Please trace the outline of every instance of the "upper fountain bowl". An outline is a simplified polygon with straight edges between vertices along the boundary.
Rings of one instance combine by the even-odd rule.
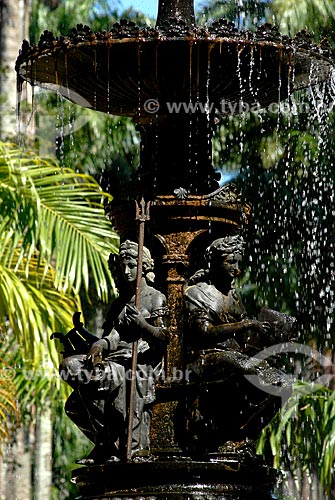
[[[52,33],[44,31],[37,46],[24,42],[16,63],[16,69],[20,80],[26,80],[31,84],[55,90],[71,101],[82,106],[107,113],[134,117],[147,114],[165,114],[171,111],[171,103],[201,103],[210,113],[223,114],[238,112],[240,103],[265,107],[286,98],[291,92],[320,82],[329,78],[333,67],[326,44],[313,45],[307,32],[301,32],[292,39],[281,35],[273,25],[264,25],[255,32],[237,32],[233,24],[223,20],[217,21],[209,28],[187,28],[185,24],[176,22],[162,28],[139,28],[132,22],[121,20],[109,32],[93,33],[88,26],[79,25],[66,37],[55,38]],[[194,108],[185,106],[178,110],[182,112],[194,112]]]

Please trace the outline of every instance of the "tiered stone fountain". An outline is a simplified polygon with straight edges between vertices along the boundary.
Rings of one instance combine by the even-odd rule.
[[[129,185],[127,193],[117,194],[107,212],[122,241],[137,238],[137,225],[134,215],[134,200],[142,197],[151,202],[150,223],[146,224],[145,244],[152,250],[163,291],[167,296],[170,313],[169,329],[173,336],[166,353],[167,376],[173,376],[173,370],[184,370],[183,317],[183,289],[185,281],[200,264],[205,248],[216,238],[234,234],[248,221],[250,206],[241,202],[240,194],[233,185],[221,187],[211,162],[211,141],[215,126],[220,116],[234,111],[241,103],[262,108],[287,98],[290,93],[328,78],[332,67],[326,46],[314,46],[306,33],[300,33],[293,40],[281,35],[270,25],[262,26],[255,32],[238,32],[232,24],[223,19],[204,29],[195,25],[194,10],[191,0],[161,0],[159,6],[156,27],[140,29],[132,22],[121,20],[109,32],[94,33],[86,26],[78,26],[66,37],[55,38],[52,33],[45,30],[37,46],[24,42],[16,65],[19,87],[24,81],[56,91],[77,104],[110,114],[132,117],[141,132],[141,162],[136,177]],[[243,446],[230,448],[211,436],[210,448],[194,448],[192,433],[188,432],[192,419],[186,407],[194,395],[185,381],[179,384],[167,382],[158,388],[151,431],[151,457],[147,460],[94,465],[76,469],[72,474],[82,498],[231,499],[268,499],[276,475]],[[230,439],[241,442],[254,439],[261,425],[260,415],[249,425],[240,425],[241,432]],[[243,392],[245,386],[233,384],[226,392],[225,405],[237,415],[241,413],[241,400],[229,400],[237,390]],[[178,113],[171,110],[171,103],[183,103]],[[243,408],[245,423],[249,422],[250,414]]]

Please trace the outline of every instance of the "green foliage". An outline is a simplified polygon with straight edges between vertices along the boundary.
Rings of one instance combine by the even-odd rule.
[[[34,100],[34,104],[37,108],[34,115],[36,126],[35,146],[39,148],[43,155],[50,154],[56,155],[61,166],[73,165],[77,172],[83,172],[91,175],[97,180],[104,191],[112,193],[117,193],[125,190],[131,178],[135,173],[139,163],[139,135],[135,128],[135,124],[130,118],[113,116],[81,107],[63,99],[56,95],[47,91],[39,91]],[[30,104],[22,101],[20,114],[21,132],[24,133],[23,123],[31,111],[23,109],[26,105],[30,109]],[[29,142],[29,137],[25,137],[25,142]]]
[[[52,32],[55,36],[68,35],[73,28],[78,24],[89,25],[93,31],[109,30],[113,24],[123,18],[129,19],[135,22],[140,26],[153,25],[153,20],[149,18],[142,13],[132,8],[120,11],[121,3],[117,0],[113,1],[105,0],[99,0],[92,2],[92,0],[83,0],[79,2],[76,0],[60,0],[56,2],[55,8],[51,8],[44,0],[33,0],[30,27],[30,38],[31,42],[37,43],[42,32],[47,29]]]
[[[95,3],[90,0],[83,0],[79,2],[75,0],[60,1],[56,3],[55,8],[51,8],[42,0],[34,0],[32,3],[32,10],[30,26],[30,37],[31,41],[37,43],[40,35],[46,29],[53,32],[55,36],[62,35],[66,35],[78,24],[89,24],[97,19],[101,18],[105,20],[113,16],[115,12],[110,6],[110,2],[106,0],[97,0]]]
[[[0,248],[1,265],[15,272],[21,270],[24,275],[29,276],[28,267],[35,255],[37,260],[37,271],[43,274],[35,277],[39,285],[43,284],[44,278],[49,270],[54,274],[53,279],[55,289],[64,293],[73,289],[77,295],[82,285],[88,293],[90,272],[100,298],[107,301],[112,283],[109,275],[107,262],[109,253],[117,250],[118,239],[105,217],[102,202],[112,198],[104,192],[90,175],[76,173],[68,168],[59,168],[53,160],[48,161],[35,157],[33,153],[23,152],[14,146],[0,145],[0,188],[2,193],[0,226],[2,238],[2,244]]]
[[[251,30],[268,20],[270,15],[269,2],[265,0],[248,0],[241,2],[234,0],[209,0],[200,4],[197,14],[197,22],[200,24],[206,24],[220,18],[225,18],[235,23],[238,30],[247,29]]]
[[[250,260],[249,287],[249,310],[254,311],[257,306],[268,306],[297,316],[300,333],[299,341],[315,338],[319,346],[329,345],[334,329],[332,315],[333,282],[331,278],[334,254],[334,240],[329,229],[333,226],[334,200],[332,195],[334,187],[335,169],[332,152],[335,145],[332,130],[334,117],[331,111],[332,94],[329,84],[323,84],[313,97],[321,95],[320,106],[314,107],[312,97],[308,91],[296,93],[293,99],[284,102],[284,112],[271,113],[267,110],[228,117],[222,121],[214,143],[214,158],[216,167],[224,173],[235,172],[238,176],[237,180],[246,201],[251,204],[251,215],[249,223],[244,229],[247,243],[246,253]]]
[[[275,468],[285,468],[292,471],[300,469],[311,475],[316,474],[328,498],[331,498],[331,491],[335,469],[335,392],[321,385],[299,382],[294,385],[292,395],[272,421],[264,428],[257,444],[257,452],[267,457],[272,457]]]
[[[317,39],[321,40],[325,36],[329,37],[330,41],[334,41],[335,17],[335,10],[333,0],[301,0],[297,1],[279,0],[273,0],[272,4],[272,8],[275,14],[278,24],[283,32],[293,35],[299,30],[304,29],[314,33]]]
[[[88,173],[95,177],[104,190],[111,193],[117,193],[125,190],[132,176],[136,172],[139,162],[139,135],[135,129],[135,124],[130,118],[113,116],[82,108],[67,102],[64,106],[63,123],[74,124],[77,129],[72,133],[58,137],[58,145],[57,154],[61,163],[67,164],[78,165],[80,171]],[[76,127],[78,123],[83,123],[83,126]],[[85,149],[81,146],[85,143]]]
[[[15,387],[15,396],[20,403],[22,415],[28,414],[34,405],[40,405],[53,398],[57,400],[66,392],[64,384],[60,384],[58,372],[59,357],[55,341],[50,341],[50,334],[55,330],[68,331],[72,326],[72,314],[80,309],[79,290],[85,290],[87,295],[95,290],[101,300],[108,301],[113,291],[113,282],[110,275],[107,262],[109,254],[117,251],[118,239],[104,215],[103,199],[110,199],[91,176],[77,173],[68,168],[61,169],[55,161],[39,158],[33,152],[20,150],[16,145],[0,143],[0,195],[1,202],[0,229],[0,321],[3,348],[6,352],[6,362],[11,369],[11,388]]]

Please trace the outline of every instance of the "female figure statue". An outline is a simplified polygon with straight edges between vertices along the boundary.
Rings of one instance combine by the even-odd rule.
[[[148,249],[143,247],[143,274],[140,285],[140,309],[135,308],[135,295],[137,268],[138,244],[128,240],[121,244],[116,261],[116,268],[119,297],[113,302],[104,325],[104,332],[102,338],[94,342],[87,354],[77,354],[64,359],[60,367],[60,374],[74,389],[65,406],[66,413],[74,421],[87,437],[95,443],[95,447],[89,456],[77,463],[98,463],[125,459],[127,435],[127,410],[129,406],[129,386],[131,378],[131,362],[133,341],[138,340],[138,359],[136,378],[136,394],[133,419],[132,440],[132,456],[146,456],[150,449],[150,436],[151,406],[155,399],[155,384],[163,369],[162,361],[165,346],[168,341],[169,333],[166,326],[168,312],[165,295],[151,286],[154,277],[153,270],[154,264]]]
[[[212,448],[207,433],[202,434],[205,428],[212,429],[214,438],[213,447],[217,444],[217,440],[221,435],[221,443],[226,440],[240,440],[248,436],[248,426],[251,421],[251,435],[255,434],[258,426],[252,416],[256,413],[260,424],[262,420],[260,408],[265,404],[268,395],[257,389],[245,379],[244,375],[257,375],[260,387],[268,386],[289,387],[292,380],[281,371],[269,365],[267,361],[258,359],[254,355],[261,349],[284,340],[275,337],[276,329],[269,322],[248,318],[240,296],[235,288],[234,281],[238,275],[243,253],[244,241],[238,234],[214,240],[205,253],[206,267],[192,275],[184,292],[186,327],[185,341],[187,352],[187,367],[191,374],[191,380],[205,387],[201,396],[192,403],[194,438],[199,443],[202,438],[205,448]]]
[[[190,335],[188,339],[188,344],[196,346],[198,353],[205,352],[208,356],[211,349],[222,349],[224,358],[227,350],[234,350],[242,353],[251,342],[258,344],[261,340],[268,345],[272,343],[265,337],[271,327],[268,323],[248,318],[240,296],[235,287],[234,280],[239,275],[243,252],[244,242],[239,235],[216,239],[206,250],[205,255],[206,268],[195,273],[190,279],[184,293],[186,312]],[[236,356],[242,362],[245,356]],[[201,363],[204,367],[207,364]]]

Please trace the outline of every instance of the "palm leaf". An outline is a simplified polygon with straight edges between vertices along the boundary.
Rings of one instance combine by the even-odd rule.
[[[9,324],[14,333],[17,343],[21,346],[23,359],[32,360],[35,366],[42,366],[47,355],[57,367],[59,360],[58,353],[54,342],[50,341],[50,336],[53,331],[70,329],[72,324],[72,315],[74,311],[82,309],[78,297],[71,297],[53,288],[54,279],[54,271],[50,266],[45,274],[42,266],[38,266],[38,257],[32,257],[29,262],[29,268],[28,277],[26,273],[26,264],[22,263],[15,271],[3,266],[0,259],[0,323],[4,331],[6,331],[5,320]],[[15,251],[12,263],[16,265]]]
[[[264,428],[258,441],[257,452],[266,456],[270,444],[273,460],[275,468],[287,468],[293,471],[300,469],[306,471],[309,477],[317,476],[326,496],[330,498],[335,466],[335,392],[321,385],[299,382],[294,385],[292,396],[286,403],[279,414]]]
[[[92,177],[59,167],[54,161],[41,159],[32,152],[21,150],[14,145],[0,143],[0,325],[6,345],[6,363],[13,370],[14,378],[9,382],[0,380],[0,438],[8,436],[11,414],[14,410],[14,400],[19,400],[21,415],[26,414],[32,406],[61,398],[68,392],[67,384],[62,384],[58,372],[59,358],[58,345],[49,339],[53,331],[68,331],[72,326],[72,314],[81,309],[78,291],[84,288],[87,293],[95,289],[99,297],[107,301],[113,285],[107,265],[109,253],[117,250],[118,239],[104,215],[103,200],[111,197],[104,193]]]
[[[70,169],[61,169],[55,162],[39,159],[30,152],[23,152],[13,146],[0,143],[0,188],[2,196],[2,214],[0,218],[0,227],[2,231],[3,244],[0,253],[4,265],[13,269],[12,260],[13,252],[20,247],[16,267],[25,261],[27,275],[30,258],[37,250],[46,270],[55,261],[55,287],[59,290],[65,292],[73,288],[77,294],[83,285],[88,293],[91,275],[100,300],[108,301],[109,293],[113,286],[107,263],[109,254],[116,251],[118,246],[118,238],[105,216],[102,201],[111,199],[110,195],[103,193],[96,181],[89,175],[76,173]]]

